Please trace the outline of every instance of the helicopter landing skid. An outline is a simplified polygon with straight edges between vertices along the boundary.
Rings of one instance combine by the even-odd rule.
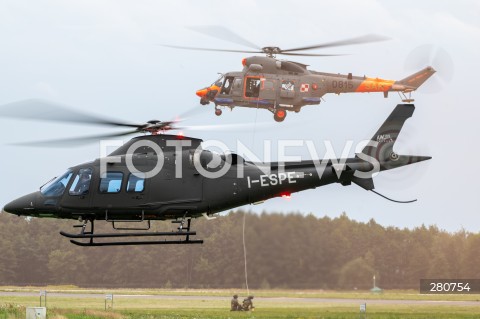
[[[88,220],[84,221],[84,225],[76,225],[73,227],[82,227],[80,234],[72,234],[61,231],[60,234],[65,237],[70,238],[70,242],[75,245],[87,247],[104,246],[117,246],[140,245],[155,245],[178,244],[202,244],[203,240],[190,239],[190,236],[196,236],[196,231],[190,231],[190,227],[191,219],[187,219],[187,226],[182,228],[177,231],[167,232],[147,232],[125,233],[104,233],[94,234],[94,220],[90,220],[91,226],[90,231],[85,231]],[[134,241],[119,241],[99,242],[95,242],[94,239],[123,238],[134,238],[136,237],[166,237],[162,240]],[[89,241],[85,242],[74,240],[77,239],[88,239]],[[166,239],[177,236],[185,239]]]

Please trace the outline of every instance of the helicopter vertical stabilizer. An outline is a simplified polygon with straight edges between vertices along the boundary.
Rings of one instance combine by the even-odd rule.
[[[406,120],[413,115],[415,108],[414,104],[398,104],[383,124],[371,139],[371,143],[364,148],[361,153],[375,159],[379,162],[381,171],[391,169],[426,160],[431,159],[431,157],[425,156],[421,156],[399,155],[394,152],[393,148],[395,143]]]
[[[415,90],[419,87],[427,80],[436,72],[431,66],[427,66],[427,67],[401,80],[396,82],[392,88],[393,89],[395,90],[395,85],[398,85],[405,86],[405,89],[401,91],[408,90]]]

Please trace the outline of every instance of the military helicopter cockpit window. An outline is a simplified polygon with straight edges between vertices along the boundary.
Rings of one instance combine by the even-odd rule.
[[[71,178],[73,173],[70,170],[58,177],[53,179],[49,182],[40,188],[40,191],[43,196],[48,197],[59,197],[63,194],[65,190],[67,185]]]
[[[233,86],[234,77],[232,76],[227,76],[224,83],[222,88],[220,94],[226,94],[226,95],[230,94],[230,92]]]
[[[242,84],[243,80],[242,78],[236,78],[234,81],[234,85],[232,86],[236,89],[241,89]]]
[[[89,191],[92,174],[92,169],[90,168],[84,168],[79,170],[79,171],[76,175],[72,184],[69,190],[69,194],[75,196],[84,195],[88,194]]]
[[[247,77],[245,85],[245,96],[248,97],[253,97],[255,98],[259,97],[261,80],[257,77]]]
[[[99,189],[100,193],[119,193],[121,189],[123,176],[123,173],[119,172],[109,172],[100,179],[100,185]]]
[[[145,183],[145,174],[143,173],[136,173],[134,174],[130,174],[127,184],[127,192],[142,192],[144,191]]]
[[[211,84],[211,86],[215,85],[219,87],[222,87],[224,82],[224,75],[222,74],[220,74],[219,78]]]

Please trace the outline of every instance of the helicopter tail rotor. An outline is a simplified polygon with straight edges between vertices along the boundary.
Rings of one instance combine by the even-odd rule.
[[[453,80],[455,67],[452,57],[446,50],[438,46],[430,44],[424,44],[412,50],[406,59],[404,66],[405,71],[411,72],[420,68],[426,65],[430,65],[437,70],[436,76],[427,82],[422,88],[422,93],[438,93],[445,89],[450,83]]]

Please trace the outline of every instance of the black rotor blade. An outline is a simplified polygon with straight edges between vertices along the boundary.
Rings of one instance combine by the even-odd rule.
[[[380,35],[371,34],[339,41],[330,42],[321,44],[308,46],[282,50],[282,54],[286,54],[283,52],[288,52],[308,50],[326,48],[343,46],[360,44],[376,42],[385,41],[391,39]]]
[[[10,103],[0,106],[0,117],[8,117],[46,121],[65,122],[89,124],[127,127],[140,128],[144,125],[133,124],[105,118],[99,116],[81,112],[60,104],[38,99],[29,99]]]
[[[197,32],[222,40],[227,41],[248,47],[253,49],[262,50],[259,46],[247,40],[230,30],[222,26],[210,25],[203,26],[192,26],[187,28]]]
[[[136,129],[132,131],[106,134],[93,135],[81,137],[77,137],[58,139],[47,140],[15,143],[11,145],[19,146],[40,147],[70,147],[88,144],[94,142],[104,139],[107,139],[124,136],[132,134],[139,133]]]
[[[167,45],[163,45],[161,46],[168,47],[178,49],[192,50],[207,51],[227,52],[246,53],[263,53],[263,51],[257,51],[239,50],[219,49],[206,48],[192,47],[181,46]]]
[[[300,53],[296,53],[284,52],[278,53],[282,55],[297,56],[318,56],[325,57],[340,56],[344,56],[347,54],[318,54]]]

